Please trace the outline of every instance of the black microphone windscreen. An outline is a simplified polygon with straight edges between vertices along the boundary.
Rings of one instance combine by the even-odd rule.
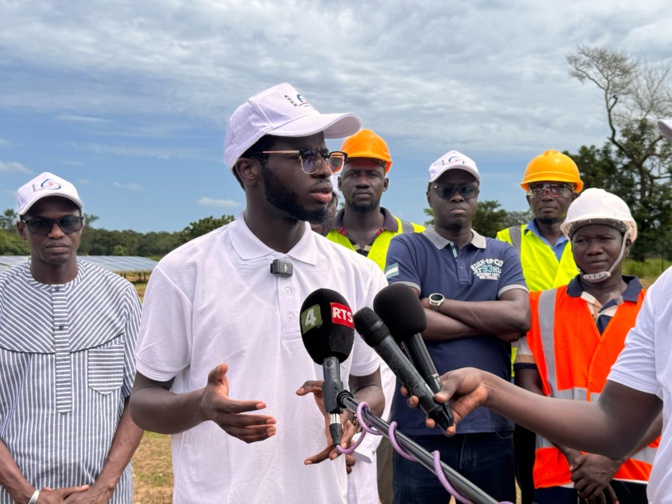
[[[393,338],[399,342],[403,341],[411,335],[423,332],[426,328],[427,323],[424,309],[418,297],[412,288],[402,283],[396,283],[387,286],[378,293],[374,299],[374,310],[383,320],[388,327]]]
[[[354,321],[355,327],[364,340],[369,346],[374,347],[390,334],[388,329],[380,317],[369,307],[365,307],[354,313]]]
[[[327,357],[337,357],[341,363],[348,358],[354,343],[354,327],[352,311],[344,297],[336,291],[322,288],[316,290],[307,296],[301,307],[300,320],[300,326],[303,343],[312,359],[318,364],[322,364]]]

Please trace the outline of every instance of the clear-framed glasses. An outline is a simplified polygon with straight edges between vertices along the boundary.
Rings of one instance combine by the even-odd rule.
[[[550,195],[554,197],[571,195],[574,191],[574,184],[562,183],[542,182],[544,183],[537,183],[529,184],[528,189],[528,195],[535,198],[543,197],[546,193],[548,191]]]
[[[311,149],[289,150],[261,151],[262,154],[281,154],[296,155],[300,161],[302,171],[308,174],[314,174],[319,168],[323,160],[327,161],[332,173],[338,172],[343,166],[347,158],[347,153],[340,151],[325,152],[318,149],[310,148]]]
[[[58,219],[50,219],[41,217],[37,217],[22,221],[26,223],[31,234],[41,236],[47,236],[52,231],[54,224],[58,224],[58,225],[64,234],[71,234],[82,230],[84,218],[80,216],[65,216]]]
[[[459,186],[455,185],[442,185],[434,184],[432,187],[440,198],[445,199],[451,199],[457,191],[466,200],[473,199],[477,197],[479,193],[479,189],[478,186],[472,185]]]

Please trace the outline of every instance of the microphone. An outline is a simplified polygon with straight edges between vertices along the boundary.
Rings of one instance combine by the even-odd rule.
[[[427,328],[426,315],[423,307],[414,291],[408,286],[397,282],[381,289],[374,299],[374,310],[379,315],[389,328],[392,336],[397,342],[401,343],[410,360],[434,392],[438,392],[441,388],[441,381],[435,365],[429,353],[421,333]]]
[[[412,394],[418,397],[421,409],[440,426],[444,431],[453,424],[452,412],[449,406],[443,405],[434,400],[434,392],[419,373],[413,366],[392,337],[388,328],[383,321],[372,309],[366,307],[359,310],[354,316],[354,323],[357,330],[367,344],[372,347],[387,364],[402,384]]]
[[[340,363],[347,359],[352,349],[354,342],[354,328],[352,311],[343,296],[336,291],[322,288],[314,291],[306,298],[301,307],[300,323],[303,343],[314,362],[322,365],[324,378],[322,389],[325,410],[330,414],[330,421],[329,430],[334,444],[340,444],[343,432],[340,417],[342,410],[342,394],[351,395],[349,391],[345,390],[340,377]]]

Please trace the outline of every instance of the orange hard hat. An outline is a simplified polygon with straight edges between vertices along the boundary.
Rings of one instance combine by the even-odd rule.
[[[535,157],[531,160],[526,169],[521,186],[526,192],[529,191],[529,184],[535,182],[565,182],[575,184],[575,192],[580,192],[583,187],[583,183],[581,179],[577,165],[570,157],[555,150],[547,150],[542,154]]]
[[[373,131],[368,129],[363,129],[353,135],[345,139],[340,149],[348,155],[348,159],[359,158],[366,158],[380,160],[385,162],[385,174],[390,170],[392,163],[392,159],[390,155],[388,146],[384,140]]]

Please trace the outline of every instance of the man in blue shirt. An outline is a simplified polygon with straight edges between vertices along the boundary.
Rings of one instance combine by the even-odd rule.
[[[392,240],[387,257],[386,275],[390,283],[403,282],[416,291],[427,313],[427,327],[423,335],[439,373],[466,366],[486,370],[505,379],[510,379],[510,342],[528,330],[530,321],[529,297],[517,252],[509,244],[481,236],[471,226],[477,207],[480,179],[476,165],[471,159],[456,151],[450,151],[430,166],[427,198],[436,222],[422,233],[399,235]],[[428,429],[425,425],[425,414],[407,407],[398,389],[392,405],[392,417],[402,432],[430,451],[439,450],[441,459],[499,501],[515,501],[514,464],[512,439],[513,423],[495,412],[485,409],[477,411],[461,422],[456,436],[447,439],[440,429]],[[394,503],[446,503],[446,492],[436,477],[422,466],[394,454]]]

